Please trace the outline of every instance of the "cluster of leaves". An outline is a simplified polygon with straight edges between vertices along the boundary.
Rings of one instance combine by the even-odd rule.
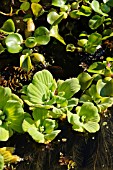
[[[26,28],[23,35],[19,33],[19,29],[15,27],[15,24],[12,19],[6,20],[0,30],[1,34],[5,34],[5,38],[3,35],[2,41],[0,45],[0,53],[4,52],[5,49],[7,49],[9,53],[22,53],[20,60],[20,66],[29,71],[32,67],[32,60],[31,53],[34,57],[34,53],[33,48],[37,46],[46,45],[50,42],[51,37],[55,38],[65,45],[66,45],[66,51],[74,52],[76,48],[77,49],[81,48],[80,49],[88,53],[94,54],[96,50],[100,48],[102,44],[102,42],[108,38],[113,36],[111,25],[112,19],[109,14],[113,6],[113,2],[110,0],[103,0],[103,2],[99,2],[96,0],[88,1],[90,0],[81,0],[73,2],[69,2],[66,0],[52,0],[52,2],[44,2],[40,0],[31,0],[30,2],[27,0],[20,0],[20,8],[15,11],[14,15],[19,15],[19,11],[23,11],[25,14],[23,20],[26,24]],[[69,26],[70,24],[68,20],[70,17],[74,21],[79,21],[83,17],[88,17],[88,24],[90,32],[85,32],[88,30],[82,30],[79,36],[74,34],[73,33],[73,26]],[[66,44],[63,38],[59,33],[63,28],[63,25],[60,28],[61,30],[59,30],[59,24],[62,25],[64,20],[67,22],[69,32],[67,33],[78,39],[77,44]],[[36,28],[35,27],[35,20],[39,21],[40,16],[44,16],[44,18],[47,23]],[[40,58],[35,57],[36,62],[39,62]],[[101,28],[101,32],[97,32],[99,28]],[[12,15],[13,17],[13,12]]]
[[[19,156],[15,155],[13,155],[14,149],[13,147],[2,147],[4,148],[0,148],[0,170],[3,170],[8,164],[20,162],[22,160]]]
[[[93,73],[93,75],[88,74],[90,73],[84,72],[80,73],[77,78],[72,78],[64,80],[60,80],[56,81],[48,70],[45,69],[34,74],[32,82],[28,85],[23,86],[21,93],[21,99],[16,95],[11,92],[10,88],[0,86],[0,95],[3,96],[0,100],[0,140],[5,141],[15,132],[21,133],[26,132],[37,142],[46,144],[50,142],[59,134],[61,130],[57,130],[58,128],[58,119],[62,120],[66,119],[72,126],[73,130],[80,132],[85,132],[94,133],[98,131],[100,127],[99,123],[100,119],[100,114],[104,113],[107,108],[113,106],[113,81],[112,77],[113,69],[113,59],[109,57],[105,60],[107,61],[93,63],[87,71]],[[32,112],[32,114],[26,113],[23,109],[23,101],[27,104]],[[81,94],[80,98],[76,97],[78,92]]]

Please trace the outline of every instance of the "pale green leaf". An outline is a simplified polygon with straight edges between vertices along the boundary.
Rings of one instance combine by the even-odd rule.
[[[0,141],[7,141],[9,138],[9,131],[3,127],[1,125],[0,128]]]
[[[64,41],[63,37],[60,36],[58,32],[58,25],[54,25],[56,26],[52,26],[52,28],[50,30],[50,36],[54,37],[55,38],[65,45],[66,45],[65,41]]]
[[[36,128],[35,123],[31,118],[25,118],[22,124],[22,128],[24,132],[27,132],[29,128],[33,128],[32,127]]]
[[[37,142],[40,143],[44,143],[45,142],[44,137],[45,136],[36,129],[38,128],[33,127],[31,128],[29,128],[28,131],[29,135]]]
[[[79,82],[77,78],[70,78],[72,79],[68,79],[64,81],[60,86],[59,84],[58,90],[58,94],[61,92],[65,92],[64,96],[62,97],[65,97],[67,99],[71,98],[72,96],[80,90],[80,86]]]
[[[60,130],[56,130],[52,131],[50,134],[46,134],[44,137],[46,142],[51,142],[54,138],[55,140],[55,137],[62,131]]]

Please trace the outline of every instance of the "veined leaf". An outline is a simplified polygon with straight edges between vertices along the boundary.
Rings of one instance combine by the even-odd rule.
[[[24,118],[24,111],[20,102],[13,100],[8,100],[3,110],[3,112],[6,116],[7,117],[6,121],[7,119],[7,124],[9,124],[9,127],[18,132],[22,132],[22,122]]]
[[[61,131],[62,130],[55,130],[53,131],[49,134],[47,134],[44,136],[45,140],[45,144],[47,141],[47,143],[52,141]]]
[[[38,128],[33,127],[31,128],[29,128],[28,131],[29,135],[37,142],[40,143],[44,143],[45,142],[44,138],[44,134],[40,133],[37,129]]]
[[[1,86],[0,87],[0,96],[3,96],[1,97],[0,98],[0,109],[3,109],[6,104],[6,103],[9,99],[11,96],[11,89],[9,87],[5,87],[5,88]]]
[[[47,70],[43,70],[38,72],[33,76],[33,82],[38,82],[36,83],[40,82],[47,86],[47,87],[53,91],[55,90],[57,86],[56,83],[53,78],[52,74]]]
[[[63,83],[62,82],[60,86],[59,84],[58,90],[58,94],[61,92],[65,92],[64,96],[62,97],[65,97],[67,99],[71,98],[72,96],[80,90],[80,86],[79,82],[77,78],[71,78],[73,79],[69,79],[65,80]]]

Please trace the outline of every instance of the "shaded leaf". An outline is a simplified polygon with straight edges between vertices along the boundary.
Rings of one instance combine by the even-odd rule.
[[[45,45],[49,43],[50,39],[49,31],[46,27],[42,26],[38,27],[35,31],[34,34],[37,44],[41,45]]]

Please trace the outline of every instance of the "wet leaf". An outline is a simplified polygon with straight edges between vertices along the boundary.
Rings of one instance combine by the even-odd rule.
[[[13,53],[18,53],[23,50],[22,49],[21,45],[23,41],[23,39],[21,35],[17,33],[11,33],[13,34],[9,34],[6,38],[5,41],[7,48],[8,52]]]
[[[5,33],[11,34],[9,33],[15,32],[15,25],[12,19],[7,19],[9,20],[6,20],[0,30],[1,30]]]
[[[35,30],[34,34],[37,44],[41,45],[45,45],[49,43],[50,39],[49,30],[45,27],[41,26],[39,27]]]

